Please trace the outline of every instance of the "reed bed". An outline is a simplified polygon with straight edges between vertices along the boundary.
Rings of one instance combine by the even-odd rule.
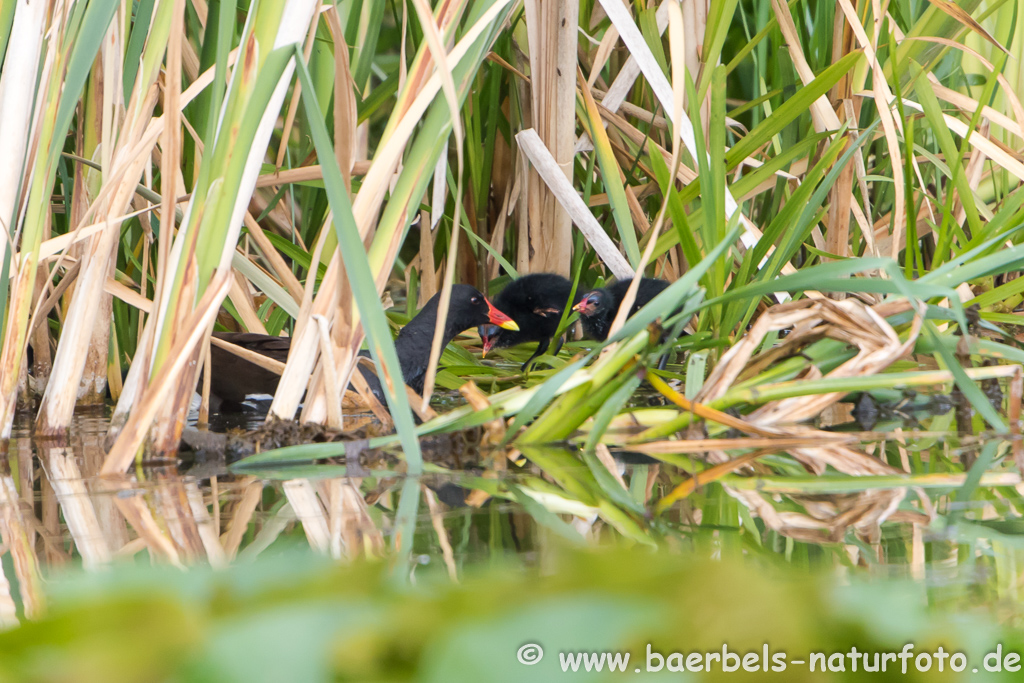
[[[671,525],[695,519],[689,500],[706,494],[716,523],[777,543],[839,543],[878,551],[887,520],[931,524],[938,508],[1002,486],[1017,509],[1023,350],[1017,338],[1024,284],[1023,110],[1013,69],[1021,53],[1008,3],[692,2],[458,0],[454,3],[296,0],[240,6],[220,0],[10,2],[0,14],[0,219],[7,234],[0,242],[0,438],[9,439],[18,409],[32,410],[39,437],[64,437],[77,412],[110,396],[116,404],[100,471],[119,514],[114,540],[94,531],[115,512],[84,509],[67,456],[48,455],[57,501],[92,565],[141,547],[170,564],[225,563],[241,551],[241,527],[220,525],[220,507],[180,482],[156,489],[160,516],[133,494],[127,471],[137,460],[175,457],[195,389],[208,401],[209,386],[199,382],[215,328],[289,335],[291,350],[272,404],[269,417],[345,429],[354,423],[339,386],[359,385],[358,352],[365,347],[383,383],[393,432],[369,443],[400,450],[402,475],[433,471],[421,453],[421,437],[485,426],[490,443],[514,449],[495,471],[524,469],[527,486],[471,477],[476,505],[494,497],[513,499],[562,537],[595,537],[598,523],[637,543],[662,544]],[[391,331],[437,291],[443,320],[453,282],[495,291],[511,276],[544,271],[561,273],[582,290],[637,273],[666,279],[671,285],[633,317],[617,321],[603,346],[572,341],[529,373],[480,359],[473,335],[443,350],[436,335],[423,396],[403,388]],[[313,481],[346,446],[326,442],[254,454],[235,472],[286,477],[276,530],[298,517],[311,546],[335,556],[383,555],[388,542],[408,564],[420,502],[439,521],[438,501],[413,478],[388,480],[396,500],[389,542],[373,520],[369,480]],[[928,418],[928,430],[991,437],[977,457],[910,456],[900,438],[856,439],[823,429],[847,396],[913,389],[955,394],[956,414]],[[33,553],[12,480],[3,479],[1,532],[33,605]],[[462,389],[467,404],[437,414],[427,403],[435,389]],[[613,458],[622,451],[640,452],[656,461],[624,477]],[[242,479],[239,510],[250,515],[257,507],[252,480]],[[925,496],[929,485],[959,490],[953,498]],[[637,392],[664,405],[636,405]]]

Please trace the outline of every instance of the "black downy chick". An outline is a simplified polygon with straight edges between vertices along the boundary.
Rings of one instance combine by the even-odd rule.
[[[580,312],[580,320],[586,338],[604,342],[608,337],[609,330],[630,285],[633,279],[618,280],[611,285],[585,293],[572,310]],[[653,278],[643,278],[640,283],[629,316],[633,315],[670,285],[667,281]]]
[[[483,356],[495,348],[505,348],[528,342],[539,342],[536,351],[521,367],[524,371],[535,358],[546,352],[557,329],[572,289],[572,283],[560,275],[549,273],[528,274],[512,281],[494,298],[495,306],[510,316],[518,326],[518,330],[503,329],[493,324],[480,325],[478,329],[483,343]],[[558,339],[553,353],[557,355],[563,340]]]

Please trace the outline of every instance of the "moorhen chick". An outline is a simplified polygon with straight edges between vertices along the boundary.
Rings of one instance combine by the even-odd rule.
[[[224,349],[211,344],[211,402],[221,408],[228,404],[236,406],[254,395],[272,395],[276,390],[280,377]],[[405,383],[418,393],[422,393],[438,312],[440,292],[432,297],[409,323],[401,329],[395,341],[395,346]],[[519,328],[510,317],[497,308],[481,293],[471,285],[457,284],[452,287],[449,310],[442,340],[442,348],[464,330],[486,323],[515,332]],[[290,338],[250,333],[232,333],[214,332],[215,337],[285,363],[290,349]],[[379,380],[373,371],[360,364],[358,368],[378,398],[384,400]],[[360,355],[369,355],[365,350]]]
[[[483,357],[493,348],[504,348],[535,341],[539,342],[536,351],[522,366],[523,372],[536,357],[546,352],[556,331],[572,289],[572,283],[562,276],[551,273],[534,273],[511,281],[495,298],[494,302],[496,307],[510,316],[518,326],[518,330],[503,329],[493,324],[480,325],[478,329],[483,345]],[[562,343],[561,339],[557,342],[553,353],[557,355]]]
[[[611,285],[585,293],[572,310],[580,312],[580,319],[584,334],[587,338],[599,341],[606,341],[612,323],[633,279],[618,280]],[[666,280],[644,277],[640,283],[629,316],[633,315],[670,285]]]

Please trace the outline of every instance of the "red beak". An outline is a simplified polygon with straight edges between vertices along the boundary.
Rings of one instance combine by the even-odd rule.
[[[488,316],[491,323],[505,329],[518,332],[519,328],[513,319],[493,306],[489,299],[485,299],[489,310]]]
[[[582,315],[589,315],[593,313],[596,308],[596,302],[592,301],[590,296],[588,296],[583,298],[580,302],[573,306],[572,310],[578,312]]]
[[[487,353],[494,347],[496,336],[485,336],[482,341],[482,357],[486,357]]]

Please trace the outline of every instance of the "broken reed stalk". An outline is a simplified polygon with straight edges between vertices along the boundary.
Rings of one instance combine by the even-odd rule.
[[[575,86],[577,56],[579,3],[569,0],[528,0],[524,3],[526,26],[529,38],[530,94],[530,119],[527,126],[536,130],[541,141],[551,151],[562,173],[567,179],[573,176],[572,165],[575,134]],[[521,223],[517,269],[521,272],[554,272],[569,277],[572,258],[571,222],[568,214],[546,184],[542,183],[533,168],[527,171],[526,186],[527,219]]]

